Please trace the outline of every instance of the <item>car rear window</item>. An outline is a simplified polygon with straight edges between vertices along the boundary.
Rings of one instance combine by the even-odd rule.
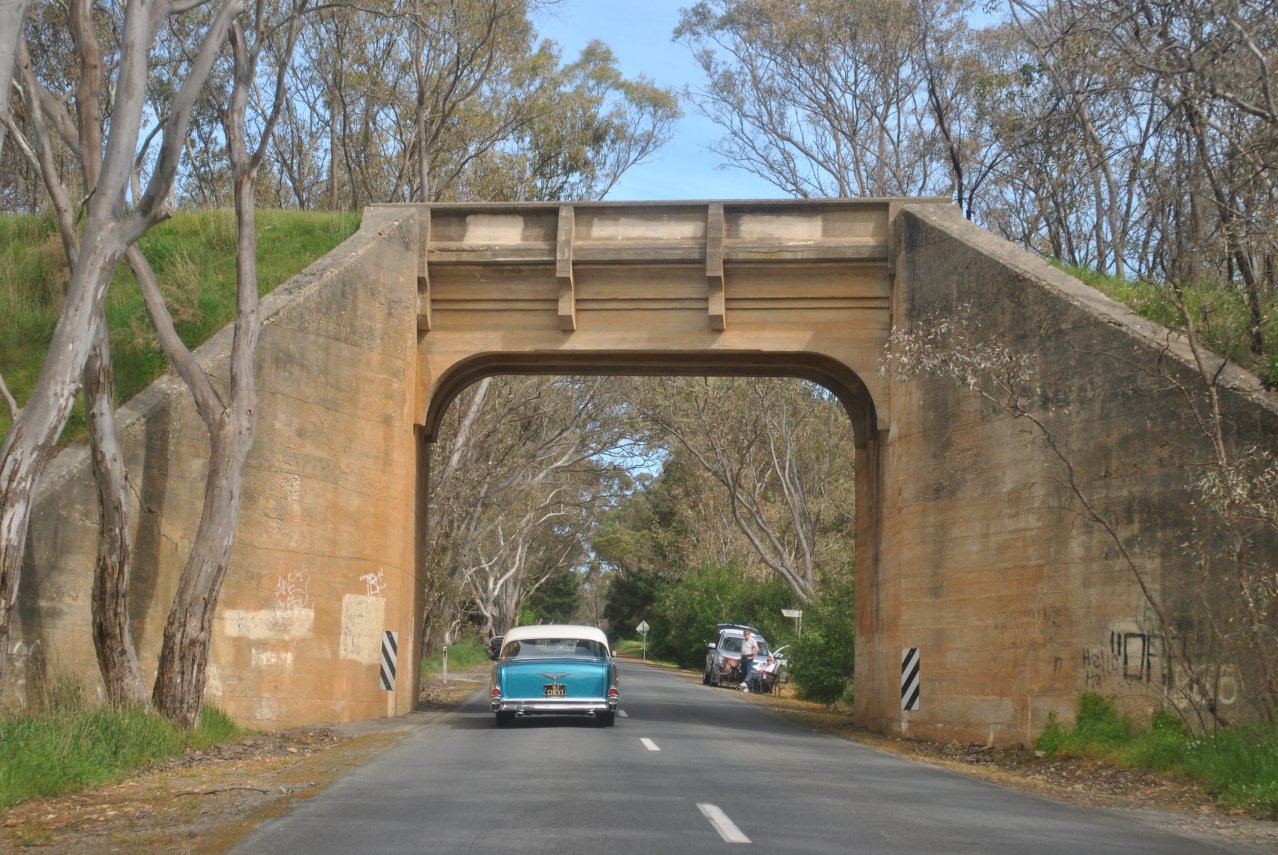
[[[591,639],[563,638],[530,638],[507,642],[503,647],[501,659],[565,658],[607,658],[607,649],[601,642]]]
[[[739,653],[741,649],[743,638],[738,636],[724,636],[721,640],[718,646],[721,651],[732,653]],[[769,653],[769,648],[765,640],[757,636],[753,636],[758,645],[758,655],[766,657]]]

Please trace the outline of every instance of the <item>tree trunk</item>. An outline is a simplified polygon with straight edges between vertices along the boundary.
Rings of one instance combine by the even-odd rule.
[[[11,101],[9,95],[18,47],[23,31],[22,25],[30,0],[0,0],[0,96],[0,136],[0,153],[2,155],[7,128],[5,121],[10,115],[10,107]]]
[[[166,623],[152,699],[158,711],[180,726],[189,729],[198,726],[206,681],[212,624],[234,541],[239,512],[243,469],[252,440],[252,420],[234,419],[226,411],[211,430],[211,451],[201,520]]]
[[[4,677],[13,609],[16,602],[36,484],[70,412],[79,388],[79,377],[88,356],[93,329],[107,285],[124,249],[113,234],[104,236],[99,229],[97,234],[87,234],[79,253],[65,301],[38,379],[27,403],[14,420],[0,455],[0,681]]]
[[[133,554],[133,539],[127,475],[118,441],[113,396],[113,371],[105,320],[100,318],[93,347],[83,373],[86,410],[94,469],[98,488],[100,529],[92,598],[92,616],[94,644],[109,703],[117,710],[132,705],[148,705],[148,694],[133,644],[128,611],[128,592]]]

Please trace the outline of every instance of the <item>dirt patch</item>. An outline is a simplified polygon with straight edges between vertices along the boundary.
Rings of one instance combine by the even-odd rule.
[[[326,728],[303,728],[264,734],[178,757],[109,786],[69,796],[34,800],[7,811],[0,820],[0,852],[32,847],[30,851],[74,855],[114,852],[223,853],[264,820],[286,813],[299,801],[321,792],[329,783],[390,746],[429,719],[432,712],[453,709],[484,686],[487,672],[454,674],[447,683],[435,675],[422,680],[417,717]],[[855,727],[847,715],[784,695],[748,697],[804,727],[848,739],[1039,796],[1082,805],[1126,811],[1138,821],[1247,852],[1278,853],[1278,823],[1253,819],[1223,805],[1200,785],[1144,771],[1122,769],[1082,760],[1039,758],[1031,752],[972,745],[932,743],[886,737]]]

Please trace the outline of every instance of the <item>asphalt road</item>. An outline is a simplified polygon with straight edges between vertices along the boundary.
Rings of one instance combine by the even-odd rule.
[[[258,827],[233,852],[315,855],[362,853],[573,853],[675,855],[740,849],[784,853],[979,853],[983,855],[1099,855],[1136,853],[1182,855],[1232,851],[1152,829],[1118,813],[1065,805],[1028,796],[831,737],[809,733],[768,713],[734,690],[709,688],[678,676],[634,664],[622,664],[620,679],[623,715],[611,729],[587,721],[532,719],[498,730],[482,696],[421,729],[285,815]]]

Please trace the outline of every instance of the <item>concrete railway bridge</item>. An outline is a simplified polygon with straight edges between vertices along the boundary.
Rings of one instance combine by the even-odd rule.
[[[413,709],[423,593],[428,449],[448,403],[469,383],[501,373],[785,375],[816,381],[838,393],[856,436],[856,718],[874,729],[934,738],[1011,743],[1028,741],[1053,711],[1068,719],[1080,689],[1153,698],[1172,675],[1143,595],[1106,533],[1080,516],[1061,482],[1060,462],[1017,421],[952,379],[902,381],[880,367],[888,334],[961,318],[969,336],[1031,355],[1034,411],[1073,458],[1078,483],[1132,545],[1156,586],[1193,570],[1180,547],[1191,531],[1186,456],[1205,443],[1169,377],[1193,383],[1191,364],[1178,341],[1068,276],[966,222],[939,199],[380,206],[368,209],[360,232],[267,298],[258,362],[260,424],[247,478],[238,539],[221,599],[210,663],[209,699],[249,725],[267,728],[403,714]],[[98,680],[88,627],[97,513],[87,452],[74,446],[53,461],[42,484],[18,612],[6,695],[22,696],[56,673]],[[170,598],[198,520],[207,452],[204,431],[180,382],[167,376],[129,403],[122,415],[129,466],[141,500],[133,624],[143,662],[155,662]],[[1233,440],[1278,445],[1278,403],[1247,374],[1228,374],[1223,400]],[[902,661],[913,650],[919,664],[918,709],[902,709]],[[215,376],[226,377],[229,328],[198,352]],[[388,664],[399,677],[385,689]]]

